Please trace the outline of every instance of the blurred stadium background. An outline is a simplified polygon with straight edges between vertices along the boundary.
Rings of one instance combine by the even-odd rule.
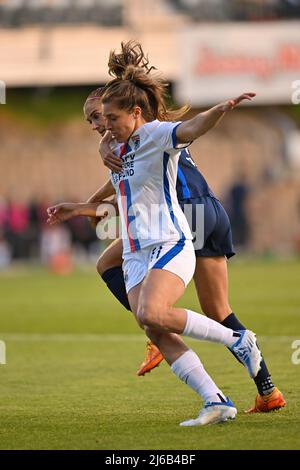
[[[0,104],[0,158],[1,162],[0,185],[1,189],[0,212],[0,270],[15,260],[45,260],[51,251],[74,249],[78,260],[98,250],[98,240],[83,219],[51,230],[45,227],[45,207],[55,202],[65,200],[84,200],[106,180],[107,172],[99,162],[97,151],[98,137],[92,135],[82,116],[82,103],[90,90],[107,81],[106,65],[109,49],[118,47],[121,41],[133,38],[140,40],[153,63],[170,83],[170,90],[175,103],[189,102],[195,112],[245,91],[257,91],[257,97],[251,106],[237,109],[217,128],[192,146],[192,155],[213,189],[229,211],[233,226],[236,244],[245,251],[256,254],[300,254],[300,85],[296,83],[300,78],[300,2],[295,0],[65,0],[0,0],[0,79],[6,86],[6,104]]]
[[[293,448],[298,448],[299,396],[296,385],[295,366],[290,362],[291,342],[299,330],[300,184],[300,0],[0,0],[0,264],[1,338],[7,343],[8,365],[0,369],[4,382],[1,391],[2,432],[0,448]],[[173,103],[191,103],[192,114],[245,91],[255,91],[258,95],[250,106],[241,106],[228,115],[219,126],[192,145],[192,155],[214,191],[228,210],[232,222],[237,252],[246,256],[247,264],[233,262],[230,272],[233,303],[242,320],[259,334],[267,359],[271,360],[274,379],[279,381],[290,406],[276,417],[241,417],[236,427],[205,430],[205,439],[199,440],[198,429],[185,436],[171,426],[195,411],[195,399],[186,409],[186,396],[163,365],[149,377],[151,388],[134,376],[136,367],[143,354],[143,338],[130,318],[99,282],[95,273],[94,261],[104,246],[83,218],[50,229],[45,223],[47,206],[65,200],[86,200],[106,179],[108,174],[97,155],[98,135],[92,133],[81,112],[87,93],[108,81],[106,66],[109,51],[129,39],[140,40],[152,61],[170,83]],[[200,354],[209,369],[242,410],[252,403],[255,390],[248,394],[249,381],[233,361],[223,362],[224,352],[203,344]],[[199,309],[191,286],[186,298],[191,308]],[[62,278],[48,271],[70,275]],[[149,406],[145,411],[142,395]],[[157,408],[165,413],[154,414]]]

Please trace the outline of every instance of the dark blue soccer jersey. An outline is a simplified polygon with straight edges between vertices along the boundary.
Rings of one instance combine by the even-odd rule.
[[[178,172],[176,185],[177,195],[179,201],[186,199],[195,198],[203,196],[208,196],[215,197],[213,191],[209,188],[208,184],[203,176],[197,168],[188,150],[186,148],[181,151],[179,160],[178,165]]]

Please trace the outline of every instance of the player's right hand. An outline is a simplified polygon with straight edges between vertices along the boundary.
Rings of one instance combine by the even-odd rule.
[[[225,102],[220,105],[220,109],[222,112],[226,112],[231,110],[241,102],[244,100],[247,100],[252,101],[252,97],[253,99],[256,95],[256,93],[251,92],[247,92],[237,97],[232,99]]]
[[[105,166],[107,166],[110,170],[114,172],[119,173],[122,171],[122,167],[123,163],[118,156],[116,156],[110,147],[110,144],[112,140],[112,135],[110,131],[106,131],[106,132],[103,138],[100,143],[99,148],[99,152]]]

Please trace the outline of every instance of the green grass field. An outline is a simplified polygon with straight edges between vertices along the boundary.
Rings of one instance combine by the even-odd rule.
[[[144,355],[144,337],[129,314],[113,298],[92,270],[77,272],[68,277],[59,277],[37,268],[25,270],[12,270],[0,274],[0,339],[6,342],[8,364],[0,366],[0,408],[1,412],[0,449],[257,449],[299,449],[300,403],[300,366],[292,363],[292,341],[300,338],[300,261],[293,261],[254,261],[239,263],[230,263],[231,303],[242,322],[255,331],[274,380],[284,393],[289,405],[284,409],[271,414],[245,415],[242,411],[253,404],[256,389],[243,368],[225,348],[219,345],[193,341],[187,341],[199,354],[209,373],[236,404],[239,414],[234,422],[194,428],[182,428],[178,425],[180,421],[197,415],[201,404],[197,396],[174,376],[165,363],[143,378],[136,377],[136,370]],[[192,284],[179,304],[199,310]]]

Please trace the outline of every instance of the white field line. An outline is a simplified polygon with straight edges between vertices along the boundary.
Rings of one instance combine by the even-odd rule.
[[[141,334],[68,334],[63,334],[57,333],[53,334],[35,333],[0,333],[0,339],[5,341],[20,342],[39,342],[43,341],[52,342],[145,342],[145,336]],[[293,341],[296,339],[300,339],[300,331],[298,336],[258,336],[258,342],[278,342],[283,343]],[[188,341],[198,341],[194,339],[188,338]]]

